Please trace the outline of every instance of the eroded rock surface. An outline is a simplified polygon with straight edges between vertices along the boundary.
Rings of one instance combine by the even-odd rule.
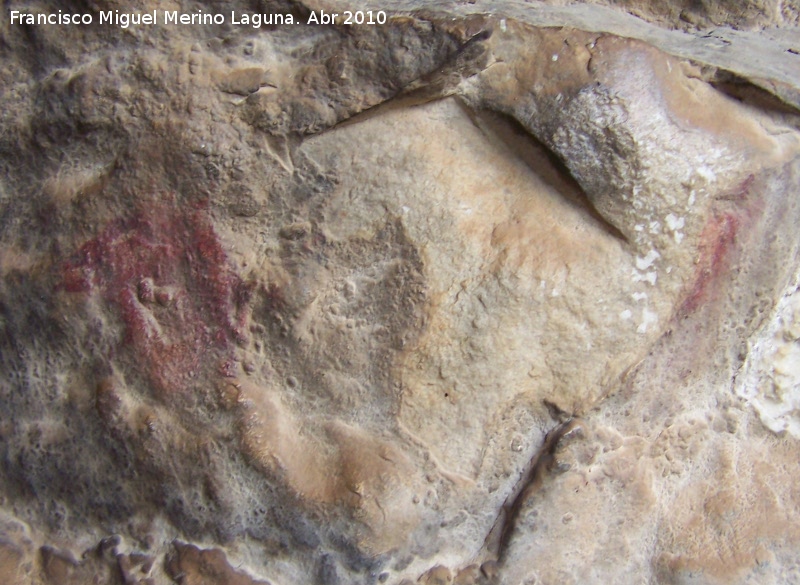
[[[737,13],[691,7],[680,12],[690,32],[667,31],[609,7],[511,3],[402,5],[381,25],[54,27],[3,24],[0,214],[1,579],[9,583],[241,584],[260,583],[784,583],[796,580],[798,545],[797,293],[800,150],[796,8],[749,4]],[[233,4],[233,10],[292,14],[305,22],[310,10],[344,11],[346,2]],[[699,48],[707,22],[738,26],[714,33],[726,43]],[[647,19],[674,24],[675,10],[654,6]],[[73,10],[110,10],[113,3],[97,2]],[[173,9],[212,10],[210,5],[187,3]],[[62,6],[41,1],[35,9],[55,12]],[[164,9],[143,0],[138,10]]]

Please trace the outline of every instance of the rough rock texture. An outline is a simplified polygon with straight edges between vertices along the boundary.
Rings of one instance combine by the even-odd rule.
[[[791,2],[546,4],[397,2],[383,25],[243,25],[29,26],[2,21],[0,142],[0,582],[12,584],[312,584],[787,583],[800,581],[800,305],[797,225],[800,221],[800,41],[797,6]],[[290,14],[304,22],[311,11],[344,12],[347,2],[141,2],[124,9]],[[67,3],[13,1],[8,10],[94,13],[121,8],[109,0]]]
[[[674,28],[686,30],[700,30],[723,26],[731,27],[738,30],[756,30],[771,27],[795,27],[800,25],[800,5],[794,0],[657,0],[646,1],[625,0],[600,0],[585,3],[616,8],[666,28]],[[568,6],[570,2],[547,0],[547,5]]]

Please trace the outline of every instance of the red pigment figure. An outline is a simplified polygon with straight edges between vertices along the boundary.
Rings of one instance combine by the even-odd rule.
[[[85,243],[64,266],[63,289],[72,293],[98,294],[119,313],[125,326],[125,334],[120,344],[130,347],[135,358],[141,362],[156,393],[163,397],[188,390],[210,362],[230,356],[232,344],[246,342],[242,318],[237,319],[237,312],[248,304],[252,291],[228,266],[226,255],[205,213],[199,210],[182,211],[162,204],[153,205],[131,217],[112,222],[95,238]]]
[[[688,314],[697,309],[699,305],[707,300],[712,286],[727,268],[729,253],[734,244],[739,226],[738,218],[732,214],[713,215],[706,225],[700,237],[699,256],[693,287],[683,304],[681,313]]]
[[[697,268],[691,289],[681,307],[681,313],[685,315],[694,311],[712,295],[722,276],[731,268],[736,250],[742,245],[738,240],[748,233],[748,229],[764,210],[763,199],[751,196],[751,189],[755,181],[754,175],[750,174],[738,187],[725,197],[721,198],[719,203],[712,213],[701,234],[698,252]]]

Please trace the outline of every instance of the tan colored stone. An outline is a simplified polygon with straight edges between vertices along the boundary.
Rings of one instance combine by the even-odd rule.
[[[223,551],[217,548],[209,549],[201,549],[193,545],[176,542],[173,545],[174,553],[168,557],[166,566],[168,573],[173,580],[180,585],[269,585],[266,581],[255,580],[236,570],[230,566]]]
[[[0,547],[0,578],[5,583],[12,585],[23,585],[29,577],[25,573],[25,558],[24,553],[17,548],[7,544],[2,544]]]
[[[796,396],[798,209],[794,196],[800,174],[796,31],[694,30],[726,22],[752,29],[797,21],[792,3],[749,2],[736,7],[647,3],[465,3],[420,7],[416,0],[401,0],[381,26],[201,27],[17,27],[4,23],[0,142],[0,457],[0,577],[11,583],[239,584],[272,582],[305,585],[351,583],[781,583],[797,581]],[[317,0],[290,9],[344,12],[347,2]],[[627,8],[683,31],[653,27],[610,6]],[[135,9],[184,10],[174,3],[139,2]],[[286,6],[266,2],[259,9],[283,12]],[[92,10],[117,8],[102,0]]]

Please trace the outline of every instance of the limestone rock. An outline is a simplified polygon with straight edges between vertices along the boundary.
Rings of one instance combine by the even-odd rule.
[[[356,6],[341,1],[255,3],[262,14],[289,14],[301,24],[254,27],[226,24],[110,27],[3,24],[0,207],[0,579],[7,583],[202,584],[295,583],[781,583],[797,581],[800,496],[798,489],[798,241],[800,165],[800,63],[796,7],[789,2],[711,3],[426,3],[402,0],[379,25],[304,25],[312,11],[342,14]],[[189,2],[168,9],[212,13],[217,4]],[[73,12],[114,10],[104,1],[70,5]],[[29,10],[55,13],[65,5],[43,0]],[[236,1],[224,10],[253,13],[255,4]],[[162,4],[140,1],[136,11],[167,10]]]

